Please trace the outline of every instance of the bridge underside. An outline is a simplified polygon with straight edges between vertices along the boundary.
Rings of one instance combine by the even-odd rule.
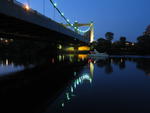
[[[69,43],[78,44],[86,44],[86,45],[90,42],[83,36],[78,34],[71,30],[66,28],[60,24],[49,18],[39,13],[35,10],[31,9],[27,10],[24,8],[24,5],[14,0],[0,0],[0,31],[1,35],[5,35],[14,36],[14,34],[16,38],[22,38],[38,40],[42,41],[43,40],[53,42],[51,41],[61,42],[65,43],[65,42]]]
[[[45,28],[28,22],[11,17],[1,14],[0,15],[0,34],[1,38],[3,36],[6,38],[11,38],[16,39],[14,38],[18,39],[18,38],[22,39],[22,38],[33,40],[45,41],[49,42],[66,43],[66,42],[68,43],[84,45],[87,44],[73,37],[70,37],[61,33]]]

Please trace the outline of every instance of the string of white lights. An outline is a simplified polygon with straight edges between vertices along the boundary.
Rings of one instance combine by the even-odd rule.
[[[57,3],[53,2],[53,0],[50,0],[50,1],[53,6],[58,12],[61,16],[66,22],[69,26],[70,26],[76,31],[77,31],[82,34],[88,32],[90,30],[90,26],[87,30],[81,30],[75,26],[74,25],[73,23],[72,25],[69,19],[65,17],[64,13],[60,11],[58,7],[57,8]]]

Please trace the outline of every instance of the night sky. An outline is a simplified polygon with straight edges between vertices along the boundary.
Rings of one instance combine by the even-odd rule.
[[[150,0],[52,0],[54,1],[58,4],[57,8],[58,7],[72,23],[76,21],[83,23],[87,23],[91,21],[95,22],[94,23],[95,29],[95,40],[100,37],[104,37],[105,33],[109,31],[109,32],[113,32],[115,34],[114,39],[114,41],[119,39],[121,35],[122,36],[126,36],[128,41],[136,41],[136,38],[140,35],[142,35],[146,28],[150,23]],[[45,15],[59,22],[64,22],[63,20],[59,15],[54,9],[50,3],[49,0],[45,0]],[[27,3],[27,1],[30,1],[30,7],[37,10],[42,13],[44,12],[43,4],[43,0],[17,0],[23,3]],[[87,28],[83,28],[81,29],[85,29]]]

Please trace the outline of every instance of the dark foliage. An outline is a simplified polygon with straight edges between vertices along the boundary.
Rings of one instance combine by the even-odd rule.
[[[127,37],[120,37],[120,40],[116,41],[112,43],[112,41],[110,41],[114,38],[111,38],[115,35],[114,34],[110,32],[107,32],[105,36],[106,36],[106,39],[102,38],[99,38],[96,43],[95,41],[94,45],[93,49],[94,48],[98,51],[102,53],[106,52],[107,53],[111,55],[150,55],[150,35],[146,35],[140,36],[137,38],[137,42],[136,43],[127,41],[126,38]]]

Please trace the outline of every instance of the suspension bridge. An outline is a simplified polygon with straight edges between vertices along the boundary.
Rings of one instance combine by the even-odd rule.
[[[39,40],[43,40],[59,42],[66,42],[74,44],[90,44],[94,39],[94,26],[93,22],[85,23],[80,23],[76,21],[73,23],[71,23],[67,17],[64,14],[57,6],[57,5],[53,0],[49,0],[49,1],[55,9],[65,22],[66,23],[60,23],[46,16],[31,8],[30,7],[30,1],[28,0],[28,4],[24,4],[19,2],[15,0],[0,0],[0,34],[1,36],[5,35],[11,37],[15,37],[15,38],[19,37],[20,38],[21,37]],[[88,26],[88,29],[86,30],[82,30],[79,28],[83,26]],[[44,4],[43,3],[43,8],[45,8]],[[43,13],[45,13],[45,10],[43,10]]]

